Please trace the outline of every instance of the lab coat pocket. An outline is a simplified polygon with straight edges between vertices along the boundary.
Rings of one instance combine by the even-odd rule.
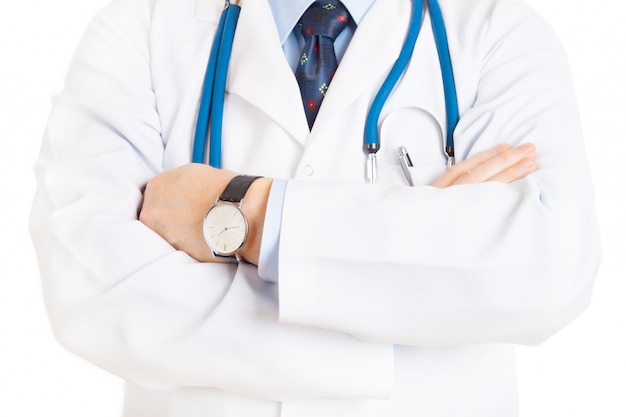
[[[382,122],[380,131],[381,141],[381,149],[379,153],[379,171],[380,183],[389,184],[410,184],[400,166],[398,156],[398,148],[405,147],[412,164],[408,171],[415,186],[430,184],[445,171],[446,161],[444,153],[444,137],[442,125],[431,112],[423,108],[414,106],[398,108],[392,111],[385,116]]]
[[[440,176],[444,173],[446,168],[445,164],[441,164],[437,166],[417,166],[409,167],[409,174],[414,186],[422,186],[431,184]],[[378,168],[379,174],[379,184],[390,185],[404,185],[409,186],[409,180],[405,175],[398,162],[397,161],[393,164],[380,164]]]

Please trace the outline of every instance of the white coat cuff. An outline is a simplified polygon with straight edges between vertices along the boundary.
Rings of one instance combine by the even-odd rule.
[[[268,282],[278,282],[279,251],[280,235],[284,199],[287,183],[285,180],[274,179],[272,183],[268,200],[263,230],[259,259],[258,271],[259,277]]]

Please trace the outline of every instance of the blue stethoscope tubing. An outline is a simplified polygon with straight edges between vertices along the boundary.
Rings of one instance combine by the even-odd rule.
[[[241,8],[238,0],[227,1],[219,22],[213,43],[205,76],[201,101],[195,131],[192,161],[196,163],[205,163],[206,143],[209,142],[208,164],[216,168],[221,168],[222,142],[222,124],[226,81],[234,36]],[[381,148],[378,127],[379,116],[385,103],[409,64],[421,28],[424,8],[424,0],[412,0],[412,14],[409,29],[399,56],[376,96],[367,115],[364,132],[364,147],[366,152],[373,156]],[[446,137],[445,152],[448,158],[448,167],[454,164],[454,131],[459,120],[458,101],[447,36],[443,17],[437,0],[425,0],[430,11],[431,23],[437,49],[443,82],[446,111]]]
[[[450,54],[448,41],[442,13],[437,0],[427,0],[430,11],[432,28],[438,53],[443,83],[446,111],[446,122],[447,126],[446,133],[446,143],[445,152],[448,158],[448,167],[452,166],[455,162],[454,145],[454,132],[459,121],[459,112],[458,97]]]
[[[222,127],[226,81],[234,36],[241,8],[237,2],[226,1],[224,10],[220,18],[210,54],[204,81],[202,95],[196,125],[192,158],[192,162],[199,163],[205,163],[206,143],[209,142],[209,157],[208,164],[216,168],[221,168],[222,142]]]

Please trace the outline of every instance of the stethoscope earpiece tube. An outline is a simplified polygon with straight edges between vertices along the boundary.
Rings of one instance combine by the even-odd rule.
[[[364,133],[364,150],[367,154],[366,169],[366,178],[368,183],[375,184],[377,180],[377,167],[376,154],[380,148],[380,142],[378,130],[378,123],[382,109],[385,103],[407,67],[413,52],[421,27],[423,12],[423,5],[422,0],[412,0],[412,14],[408,32],[398,58],[389,73],[373,101],[366,118]],[[418,2],[422,3],[420,8],[417,4]]]
[[[194,139],[194,144],[192,156],[192,162],[199,163],[205,163],[206,142],[209,141],[209,165],[221,169],[222,133],[222,123],[226,82],[233,41],[241,8],[236,1],[232,3],[227,1],[219,21],[212,46],[205,76],[202,96],[198,116]],[[207,140],[211,137],[220,139],[217,140]]]
[[[378,129],[378,123],[381,111],[384,105],[406,68],[412,55],[421,27],[423,12],[423,5],[418,8],[417,2],[421,3],[421,0],[412,0],[412,14],[409,29],[398,58],[374,99],[366,118],[364,134],[364,149],[366,153],[376,153],[380,147],[380,143]]]
[[[211,100],[213,108],[213,114],[210,125],[210,137],[222,138],[222,125],[226,82],[228,70],[237,23],[241,9],[239,5],[230,3],[230,6],[225,10],[226,14],[224,25],[224,34],[221,38],[213,91],[213,97]],[[209,152],[209,165],[217,168],[221,168],[222,156],[222,140],[217,141],[210,141]]]
[[[443,82],[446,110],[446,125],[447,123],[445,152],[448,158],[448,168],[455,164],[455,162],[453,134],[459,120],[458,100],[448,42],[441,10],[437,0],[427,0],[431,18],[431,23],[438,52]]]
[[[201,99],[196,124],[192,156],[192,162],[197,163],[204,163],[205,159],[206,145],[208,133],[209,120],[211,115],[211,103],[219,53],[219,47],[224,30],[224,26],[227,14],[225,9],[220,18],[211,49],[204,80]]]

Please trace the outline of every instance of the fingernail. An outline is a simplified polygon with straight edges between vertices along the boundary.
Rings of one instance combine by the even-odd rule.
[[[531,143],[526,143],[522,145],[520,145],[518,149],[524,153],[525,154],[534,154],[536,150],[534,145]]]

